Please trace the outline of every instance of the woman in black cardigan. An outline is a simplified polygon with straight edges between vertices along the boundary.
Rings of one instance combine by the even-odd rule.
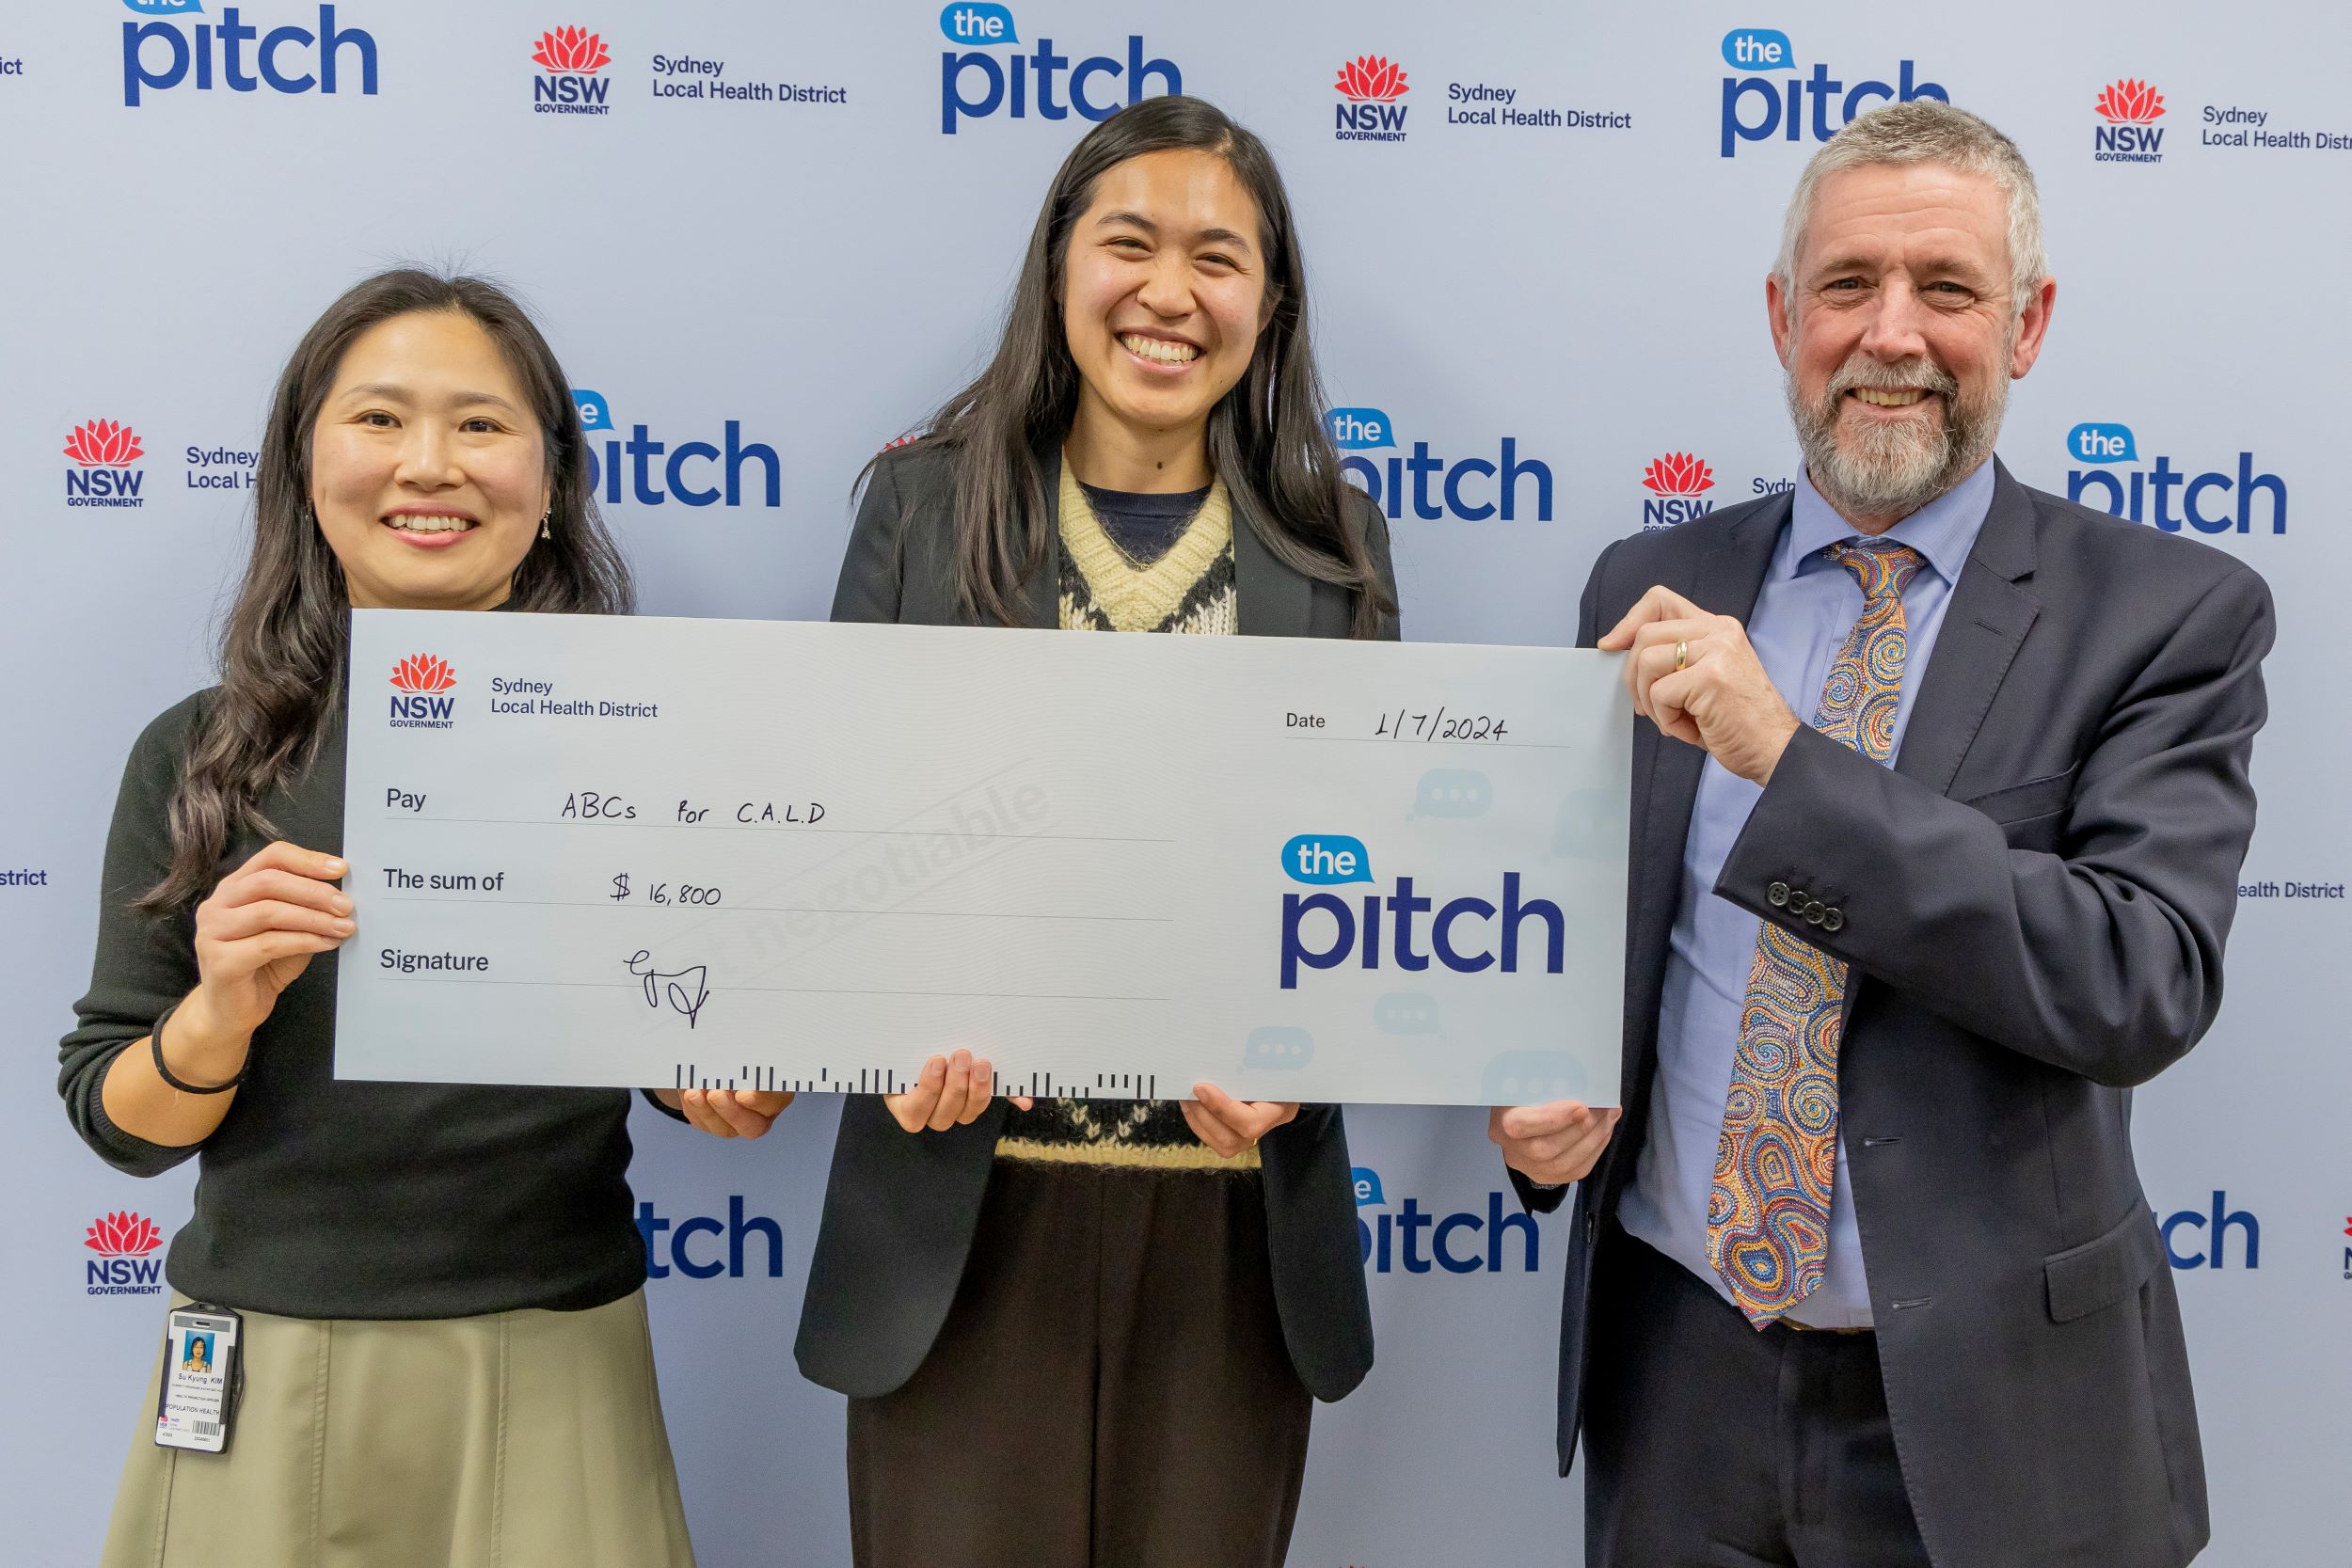
[[[910,1094],[847,1099],[796,1351],[806,1375],[848,1394],[852,1547],[861,1568],[1062,1568],[1279,1564],[1295,1516],[1312,1400],[1343,1398],[1369,1370],[1373,1348],[1340,1109],[1241,1101],[1204,1083],[1183,1102],[993,1101],[991,1065],[963,1053],[931,1060]],[[1046,193],[994,361],[914,438],[872,464],[833,609],[835,620],[1208,634],[1395,638],[1395,595],[1383,518],[1342,479],[1307,339],[1304,273],[1286,195],[1263,144],[1208,103],[1173,96],[1122,109],[1078,143]]]
[[[693,1560],[656,1387],[644,1296],[644,1255],[628,1180],[629,1097],[622,1090],[357,1082],[333,1076],[337,949],[364,931],[342,888],[349,611],[352,608],[622,614],[631,606],[629,577],[596,510],[578,418],[558,359],[515,299],[485,280],[401,269],[365,279],[332,304],[296,345],[273,397],[255,483],[253,547],[224,633],[220,684],[177,704],[145,730],[127,767],[108,839],[93,983],[60,1050],[59,1088],[75,1129],[116,1169],[149,1176],[197,1160],[195,1211],[165,1263],[175,1298],[243,1317],[234,1339],[199,1340],[239,1390],[224,1452],[157,1447],[157,1382],[142,1401],[101,1561],[105,1568],[210,1568],[228,1563],[554,1563],[691,1568]],[[665,1090],[666,1108],[720,1135],[761,1134],[787,1096]],[[389,671],[351,671],[353,689],[376,704]]]

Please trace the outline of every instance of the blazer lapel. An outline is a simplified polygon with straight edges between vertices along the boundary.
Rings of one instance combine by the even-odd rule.
[[[1656,895],[1641,904],[1649,923],[1636,931],[1636,953],[1662,955],[1667,928],[1671,926],[1684,845],[1706,755],[1699,748],[1662,737],[1646,721],[1637,725],[1637,752],[1647,751],[1646,768],[1636,754],[1636,844],[1641,847],[1640,883]],[[1785,499],[1762,507],[1724,532],[1702,556],[1683,559],[1680,578],[1664,584],[1713,613],[1733,615],[1744,622],[1752,612],[1774,547],[1794,502]]]
[[[2016,584],[2033,571],[2036,558],[2032,499],[1995,459],[1994,491],[1988,514],[1951,594],[1898,756],[1896,771],[1947,795],[2039,608],[2039,600]]]
[[[1060,626],[1060,585],[1061,553],[1058,522],[1058,499],[1062,458],[1058,443],[1040,452],[1044,486],[1045,546],[1039,573],[1025,584],[1028,626],[1040,629],[1058,629]]]
[[[1700,748],[1664,738],[1648,721],[1636,721],[1633,766],[1634,794],[1629,876],[1629,976],[1624,1084],[1629,1117],[1639,1117],[1645,1103],[1655,1053],[1656,1027],[1669,939],[1677,905],[1685,846],[1706,754]],[[1749,618],[1793,501],[1784,499],[1756,509],[1697,551],[1681,553],[1664,584],[1711,612]]]
[[[1307,578],[1275,558],[1251,521],[1235,508],[1232,520],[1239,630],[1244,635],[1302,636],[1310,634],[1312,606],[1312,585]]]

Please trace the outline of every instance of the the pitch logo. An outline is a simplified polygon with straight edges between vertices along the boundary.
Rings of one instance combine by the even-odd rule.
[[[1526,516],[1548,523],[1553,516],[1553,477],[1548,464],[1521,456],[1518,437],[1502,436],[1495,457],[1472,456],[1453,459],[1435,453],[1429,441],[1414,440],[1407,451],[1400,446],[1393,420],[1380,407],[1333,408],[1327,417],[1331,437],[1343,453],[1342,467],[1392,520],[1409,515],[1422,520],[1515,521]]]
[[[75,465],[66,471],[66,494],[68,506],[116,507],[142,507],[143,471],[134,467],[144,455],[138,437],[130,426],[109,420],[92,420],[73,428],[62,451]]]
[[[1147,83],[1156,82],[1166,94],[1184,92],[1180,69],[1168,59],[1148,58],[1142,35],[1128,36],[1124,59],[1105,55],[1078,59],[1056,52],[1053,39],[1040,36],[1029,54],[1013,47],[1001,56],[987,51],[1022,42],[1009,8],[978,0],[955,0],[939,13],[939,29],[954,47],[941,54],[941,131],[956,135],[961,120],[984,119],[1001,113],[1013,119],[1027,118],[1032,106],[1039,119],[1062,121],[1074,110],[1083,119],[1097,122],[1147,96]],[[1123,83],[1124,102],[1116,95]]]
[[[127,9],[151,20],[124,23],[122,38],[123,101],[126,106],[139,107],[145,94],[190,85],[201,92],[219,87],[237,93],[336,94],[350,80],[344,71],[357,66],[360,94],[372,96],[378,92],[377,45],[373,36],[362,28],[341,26],[334,4],[320,5],[313,28],[288,24],[267,28],[245,21],[239,6],[224,7],[217,22],[199,22],[185,30],[172,24],[204,14],[201,0],[122,0]]]
[[[100,1256],[86,1261],[86,1289],[88,1295],[152,1296],[162,1292],[161,1260],[151,1256],[163,1244],[163,1234],[151,1221],[132,1211],[103,1214],[88,1226],[83,1245]]]
[[[2153,123],[2165,114],[2163,95],[2145,81],[2124,78],[2104,87],[2094,108],[2105,122],[2094,128],[2094,159],[2099,162],[2154,163],[2162,161],[2163,129]]]
[[[658,1281],[676,1275],[698,1281],[723,1277],[740,1279],[758,1272],[771,1279],[782,1278],[786,1247],[784,1234],[776,1219],[749,1212],[742,1195],[731,1195],[724,1220],[712,1213],[674,1218],[660,1212],[651,1199],[640,1200],[636,1221],[645,1249],[647,1276]],[[754,1238],[760,1243],[760,1265],[755,1270],[748,1256]],[[699,1239],[710,1238],[707,1249]]]
[[[2068,458],[2086,467],[2068,469],[2066,499],[2174,533],[2185,525],[2204,534],[2253,534],[2258,515],[2267,522],[2271,535],[2287,531],[2288,488],[2276,473],[2259,472],[2253,452],[2239,451],[2233,471],[2219,468],[2193,474],[2161,454],[2143,465],[2131,426],[2110,422],[2085,422],[2071,429],[2066,437]]]
[[[446,695],[457,683],[454,670],[445,659],[434,655],[418,654],[398,661],[390,674],[390,684],[395,689],[390,699],[389,721],[392,727],[453,729],[454,699]]]
[[[1376,887],[1359,897],[1330,892],[1283,894],[1279,964],[1282,990],[1298,989],[1301,970],[1326,971],[1352,960],[1367,972],[1389,966],[1408,972],[1428,971],[1433,958],[1445,969],[1458,974],[1518,974],[1524,964],[1551,975],[1564,971],[1565,927],[1561,906],[1547,898],[1523,896],[1520,873],[1503,874],[1499,900],[1466,895],[1442,903],[1417,892],[1413,876],[1398,877],[1387,896],[1377,892],[1371,855],[1360,838],[1336,833],[1303,833],[1287,840],[1279,853],[1281,869],[1292,880],[1316,889],[1360,883]],[[1416,919],[1427,914],[1425,952]]]
[[[1359,1166],[1352,1169],[1359,1229],[1359,1256],[1366,1269],[1385,1275],[1400,1268],[1406,1274],[1426,1275],[1433,1267],[1454,1275],[1518,1272],[1534,1275],[1539,1270],[1539,1233],[1534,1221],[1499,1189],[1486,1193],[1484,1214],[1471,1209],[1441,1213],[1410,1195],[1403,1197],[1391,1213],[1377,1170]],[[1518,1245],[1508,1244],[1516,1232]],[[1382,1211],[1366,1216],[1364,1210]]]
[[[533,80],[533,108],[537,114],[608,115],[611,80],[597,74],[612,59],[599,35],[582,26],[563,25],[542,34],[530,57],[543,70]]]
[[[1344,63],[1339,70],[1335,89],[1343,101],[1335,106],[1335,137],[1341,141],[1399,142],[1405,139],[1407,105],[1395,102],[1409,90],[1405,69],[1383,56],[1367,55]]]
[[[1740,143],[1765,142],[1776,135],[1792,144],[1809,135],[1814,141],[1826,142],[1847,123],[1880,103],[1929,98],[1948,103],[1948,92],[1938,83],[1918,80],[1914,60],[1899,60],[1896,83],[1868,78],[1850,83],[1831,75],[1828,64],[1817,60],[1808,75],[1800,75],[1794,45],[1787,33],[1774,29],[1738,28],[1723,37],[1721,56],[1735,71],[1722,82],[1720,151],[1723,158],[1734,157]],[[1784,77],[1760,72],[1788,72]]]
[[[2233,1253],[2236,1256],[2236,1266],[2250,1270],[2260,1267],[2261,1225],[2250,1211],[2231,1209],[2225,1191],[2214,1190],[2207,1209],[2185,1209],[2156,1220],[2167,1259],[2174,1270],[2222,1270],[2232,1267]]]
[[[1716,484],[1711,467],[1702,459],[1693,453],[1670,451],[1650,462],[1640,482],[1651,497],[1644,502],[1644,527],[1646,531],[1667,528],[1706,515],[1713,510],[1714,500],[1704,497]]]
[[[673,499],[690,507],[760,505],[772,509],[781,506],[781,463],[775,449],[763,441],[744,441],[741,420],[724,420],[719,444],[698,439],[673,443],[654,438],[647,424],[633,424],[626,440],[619,435],[605,399],[593,389],[574,388],[572,392],[583,433],[611,433],[600,446],[592,439],[587,444],[590,486],[608,503],[664,504]],[[747,478],[759,484],[755,492],[746,492]],[[746,493],[755,493],[762,499],[746,501]]]

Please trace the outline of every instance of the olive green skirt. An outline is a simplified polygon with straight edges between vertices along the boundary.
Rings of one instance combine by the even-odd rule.
[[[101,1568],[691,1568],[693,1561],[656,1383],[643,1291],[589,1311],[524,1310],[443,1321],[306,1320],[244,1313],[244,1390],[228,1451],[215,1455],[160,1449],[153,1442],[160,1354],[135,1430],[107,1535]]]

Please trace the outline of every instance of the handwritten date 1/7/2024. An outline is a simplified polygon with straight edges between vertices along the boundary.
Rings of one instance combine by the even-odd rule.
[[[1487,715],[1458,715],[1440,707],[1434,712],[1412,713],[1406,708],[1379,716],[1374,737],[1410,741],[1462,741],[1502,740],[1507,733],[1506,720]]]

